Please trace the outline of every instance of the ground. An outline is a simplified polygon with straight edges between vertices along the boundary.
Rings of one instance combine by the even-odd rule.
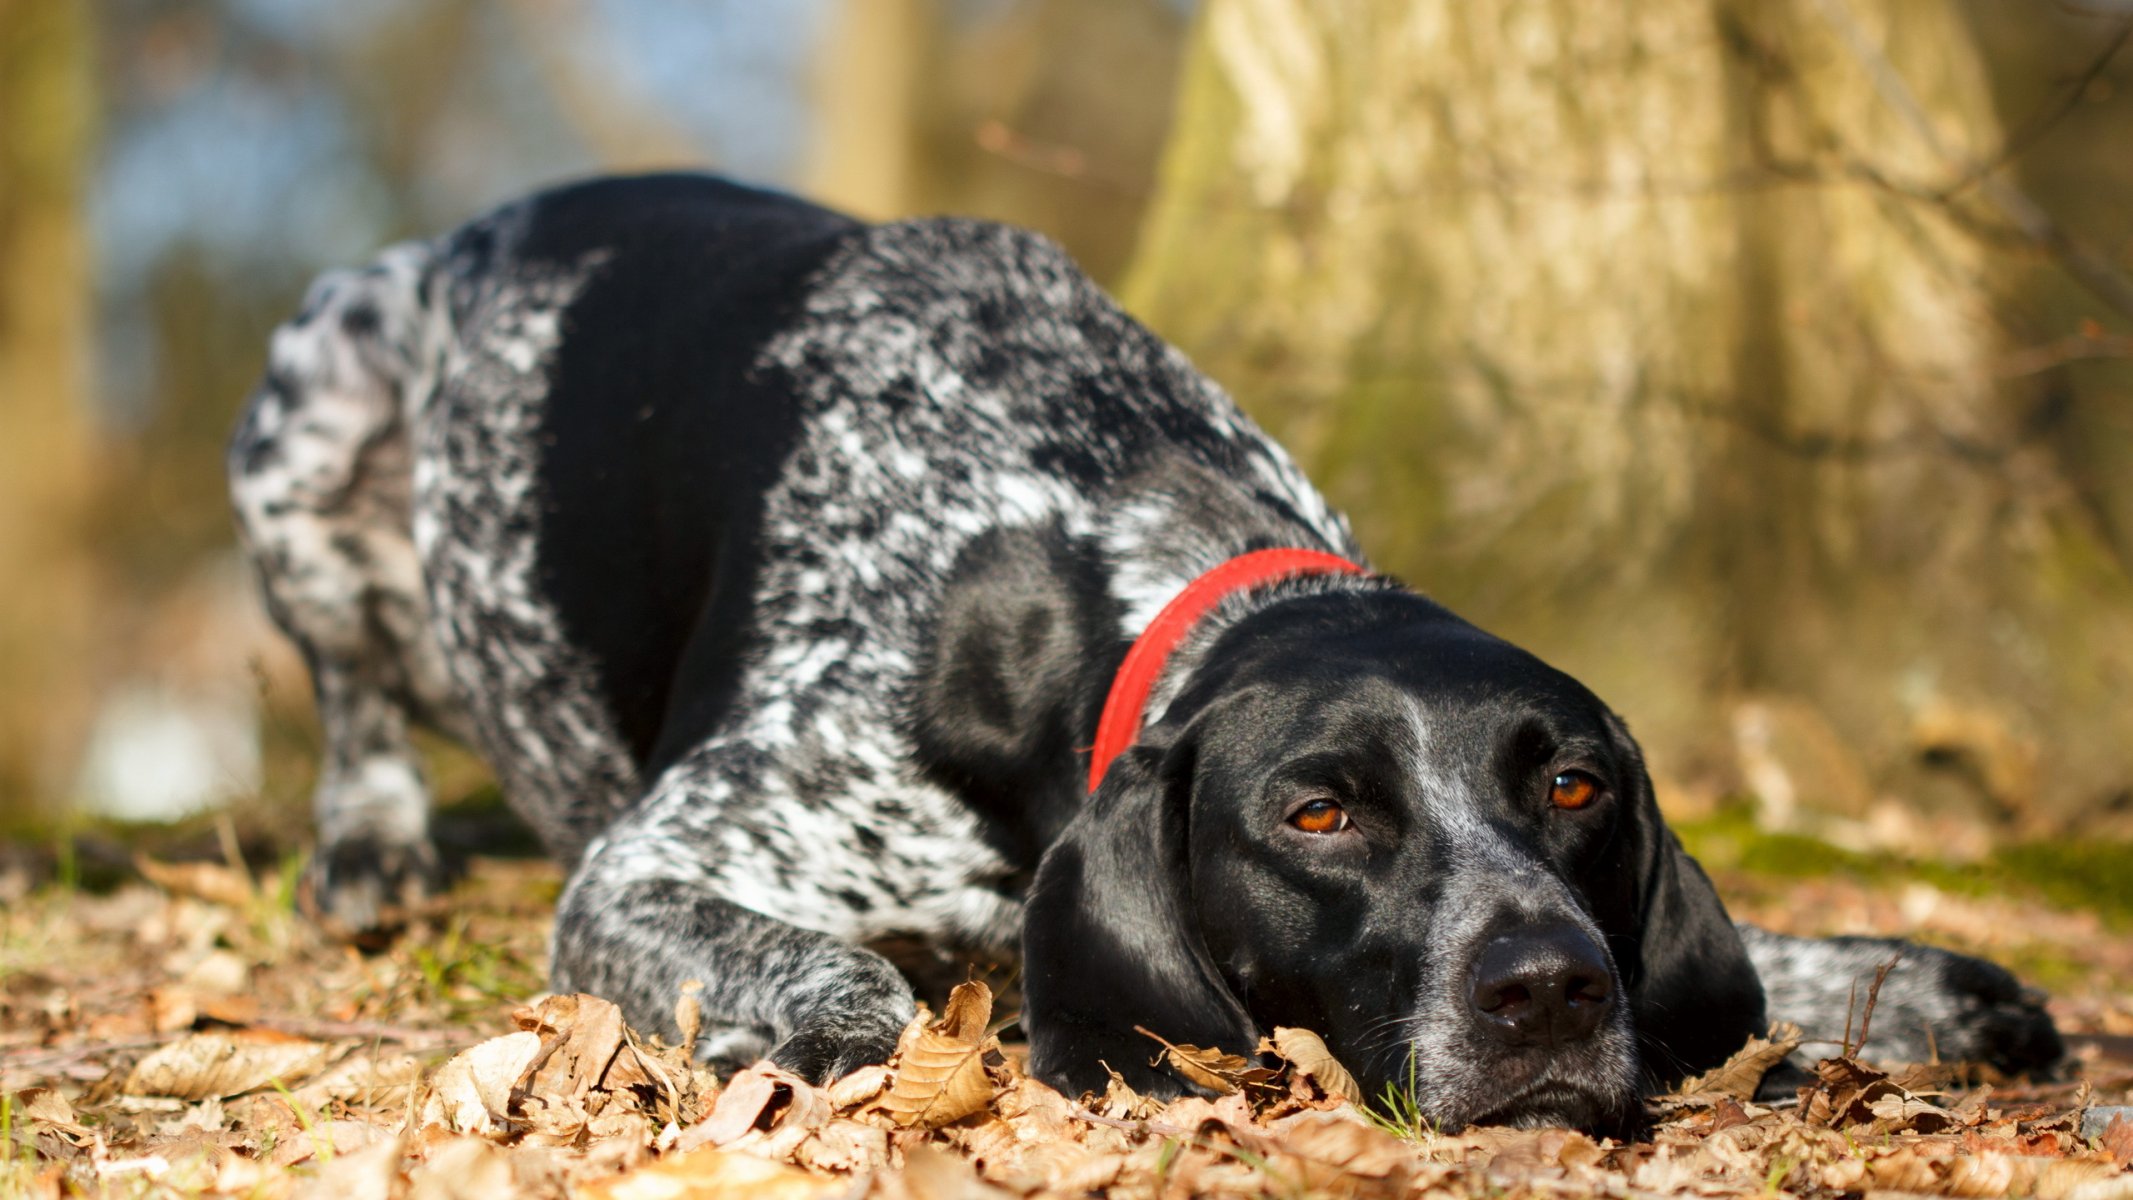
[[[769,1069],[716,1080],[677,1051],[625,1032],[611,1007],[587,997],[538,998],[555,870],[534,859],[475,859],[447,905],[382,949],[334,943],[295,911],[293,858],[269,870],[209,859],[174,865],[146,858],[84,885],[75,866],[40,884],[18,866],[0,872],[0,1196],[599,1197],[1049,1195],[1858,1195],[1876,1192],[2133,1198],[2133,1120],[2113,1128],[2109,1108],[2133,1103],[2133,923],[2117,895],[2071,894],[2049,885],[2081,872],[2063,865],[2034,883],[2010,854],[1968,871],[1861,860],[1805,844],[1770,843],[1721,820],[1684,829],[1739,914],[1791,932],[1898,932],[2005,960],[2055,991],[2051,1007],[2081,1055],[2065,1081],[1984,1081],[1975,1072],[1827,1062],[1800,1100],[1767,1107],[1750,1101],[1755,1060],[1653,1101],[1654,1139],[1622,1146],[1560,1131],[1431,1131],[1384,1097],[1356,1107],[1339,1072],[1307,1033],[1284,1032],[1276,1073],[1179,1050],[1186,1066],[1234,1094],[1162,1107],[1115,1088],[1107,1096],[1064,1097],[1024,1077],[1011,1025],[981,987],[960,991],[937,1021],[913,1025],[895,1063],[819,1089]]]

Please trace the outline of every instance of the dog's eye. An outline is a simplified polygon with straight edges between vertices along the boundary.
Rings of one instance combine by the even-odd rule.
[[[1314,834],[1330,834],[1344,831],[1350,824],[1348,816],[1340,805],[1329,799],[1315,799],[1303,805],[1289,817],[1289,823],[1297,829]]]
[[[1556,807],[1567,810],[1575,810],[1584,808],[1597,798],[1600,792],[1599,782],[1593,776],[1581,771],[1564,771],[1553,778],[1550,799]]]

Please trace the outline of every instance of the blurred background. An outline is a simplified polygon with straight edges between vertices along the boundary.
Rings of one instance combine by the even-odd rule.
[[[0,820],[16,845],[70,845],[79,831],[231,813],[242,828],[300,841],[317,741],[301,666],[264,624],[231,543],[220,447],[275,325],[317,271],[456,223],[529,187],[590,172],[701,164],[880,218],[951,211],[1035,226],[1236,394],[1350,513],[1377,564],[1588,681],[1643,737],[1666,804],[1704,851],[1946,860],[2133,889],[2133,186],[2133,5],[2089,0],[735,0],[0,0]],[[445,798],[494,799],[478,764],[437,744],[432,771]]]

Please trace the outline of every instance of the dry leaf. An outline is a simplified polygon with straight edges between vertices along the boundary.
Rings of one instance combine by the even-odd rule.
[[[349,1120],[329,1120],[315,1123],[308,1128],[300,1126],[277,1143],[267,1161],[285,1167],[314,1158],[330,1159],[365,1148],[381,1140],[398,1141],[389,1129],[363,1121]]]
[[[1750,1037],[1746,1045],[1729,1057],[1724,1063],[1708,1072],[1684,1080],[1674,1091],[1679,1096],[1720,1095],[1743,1101],[1752,1100],[1765,1075],[1799,1047],[1803,1037],[1798,1026],[1785,1023],[1772,1027],[1770,1038]]]
[[[1145,1028],[1136,1026],[1136,1031],[1160,1043],[1163,1048],[1161,1061],[1177,1074],[1198,1086],[1220,1095],[1233,1093],[1248,1085],[1263,1084],[1279,1072],[1253,1064],[1241,1055],[1231,1054],[1216,1048],[1204,1048],[1187,1044],[1174,1044]]]
[[[142,855],[136,855],[133,862],[141,874],[153,884],[174,895],[190,897],[230,907],[245,907],[255,900],[256,892],[249,876],[222,864],[204,862],[164,863]]]
[[[318,1075],[309,1083],[292,1090],[292,1100],[300,1107],[315,1111],[338,1099],[383,1108],[400,1109],[406,1107],[411,1089],[419,1082],[422,1072],[420,1061],[409,1055],[375,1057],[368,1053],[358,1053],[347,1058]]]
[[[765,1060],[733,1076],[704,1120],[677,1136],[674,1149],[685,1152],[707,1145],[722,1146],[743,1145],[752,1153],[780,1159],[833,1116],[830,1102],[821,1090]]]
[[[1162,1103],[1151,1097],[1143,1097],[1130,1087],[1116,1071],[1108,1071],[1108,1080],[1104,1094],[1092,1102],[1093,1111],[1101,1116],[1116,1120],[1145,1120],[1162,1109]]]
[[[537,1060],[543,1048],[540,1036],[532,1032],[523,1031],[487,1040],[456,1055],[434,1074],[430,1094],[423,1106],[420,1124],[445,1128],[462,1133],[485,1133],[500,1130],[508,1117],[511,1091]]]
[[[540,1035],[544,1050],[525,1089],[550,1100],[584,1101],[594,1090],[617,1091],[650,1084],[652,1076],[629,1043],[620,1008],[610,1001],[587,994],[549,995],[532,1006],[519,1008],[512,1016],[519,1029]]]
[[[333,1046],[268,1030],[250,1029],[193,1034],[155,1050],[135,1066],[121,1090],[132,1095],[168,1096],[190,1101],[233,1096],[278,1082],[293,1087],[325,1067],[335,1055]]]
[[[1876,1132],[1891,1133],[1907,1130],[1927,1134],[1940,1132],[1958,1125],[1956,1117],[1947,1110],[1904,1093],[1880,1096],[1868,1104],[1868,1109],[1876,1119]]]
[[[453,1139],[433,1148],[423,1163],[410,1173],[410,1183],[405,1200],[503,1200],[516,1194],[509,1157],[500,1149],[478,1138],[464,1137]]]
[[[850,1192],[849,1180],[817,1176],[752,1155],[705,1147],[651,1163],[614,1179],[577,1188],[577,1194],[587,1200],[775,1200],[811,1200]]]
[[[929,1145],[919,1144],[906,1149],[904,1171],[881,1180],[881,1194],[889,1200],[1008,1200],[1013,1194],[983,1181],[967,1161]]]
[[[890,1157],[890,1131],[849,1119],[833,1119],[814,1130],[812,1135],[799,1142],[790,1155],[793,1162],[810,1170],[854,1174],[864,1170],[879,1170],[887,1167]]]
[[[2033,1191],[2038,1200],[2126,1200],[2133,1195],[2133,1178],[2128,1178],[2112,1163],[2090,1160],[2059,1159],[2045,1163],[2038,1172]]]
[[[1956,1157],[1947,1163],[1948,1173],[1942,1188],[1949,1195],[1963,1197],[2002,1197],[2028,1190],[2029,1174],[2013,1156],[2002,1154],[1984,1154]]]
[[[2121,1115],[2114,1117],[2098,1137],[2098,1145],[2122,1167],[2133,1167],[2133,1122]]]
[[[991,990],[982,982],[972,981],[955,986],[940,1019],[917,1030],[899,1048],[894,1080],[888,1092],[875,1106],[902,1127],[936,1129],[985,1108],[995,1089],[985,1068],[984,1054],[994,1043],[985,1033],[992,1006]]]
[[[1362,1179],[1381,1181],[1390,1188],[1402,1190],[1418,1161],[1408,1144],[1378,1128],[1350,1118],[1329,1113],[1308,1112],[1285,1120],[1278,1138],[1268,1140],[1267,1148],[1298,1164],[1295,1173],[1303,1190],[1313,1194],[1340,1189],[1344,1183],[1350,1186]]]
[[[399,1180],[404,1148],[401,1138],[387,1137],[352,1152],[337,1151],[331,1159],[318,1164],[313,1173],[302,1179],[294,1191],[293,1200],[391,1200]],[[218,1189],[226,1192],[243,1190],[223,1187]]]
[[[874,1065],[859,1068],[831,1084],[826,1090],[826,1095],[833,1109],[839,1112],[848,1112],[873,1100],[887,1090],[894,1073],[887,1065]]]
[[[1287,1061],[1293,1074],[1315,1081],[1329,1095],[1343,1097],[1358,1105],[1365,1103],[1361,1088],[1352,1075],[1333,1055],[1319,1035],[1308,1030],[1289,1027],[1276,1027],[1270,1043],[1262,1041],[1261,1050],[1270,1049]]]
[[[1887,1096],[1904,1094],[1883,1072],[1847,1057],[1822,1059],[1815,1067],[1816,1083],[1800,1089],[1800,1114],[1811,1124],[1841,1127],[1873,1120],[1872,1102]]]

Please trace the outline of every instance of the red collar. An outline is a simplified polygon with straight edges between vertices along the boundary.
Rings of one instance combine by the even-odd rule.
[[[1319,574],[1365,574],[1365,569],[1344,558],[1320,551],[1290,548],[1251,551],[1229,559],[1195,578],[1158,613],[1129,649],[1115,675],[1098,724],[1091,755],[1088,790],[1095,792],[1112,760],[1135,742],[1142,728],[1147,700],[1169,657],[1201,618],[1229,595],[1288,578]]]

